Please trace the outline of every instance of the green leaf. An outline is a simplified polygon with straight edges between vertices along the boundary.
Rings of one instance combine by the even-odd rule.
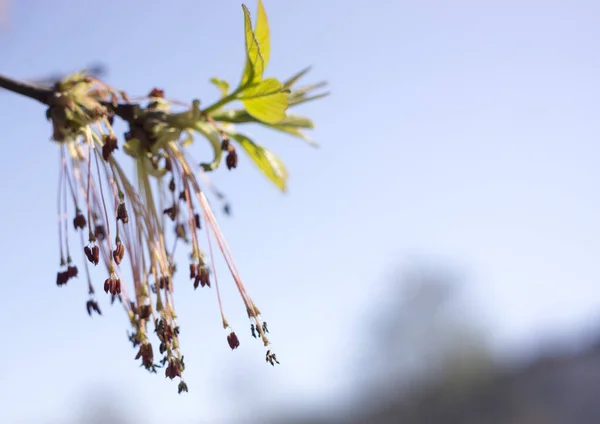
[[[229,89],[230,87],[228,82],[227,81],[216,78],[212,78],[211,77],[210,82],[217,86],[221,92],[221,97],[226,97],[229,93]]]
[[[310,145],[314,147],[319,147],[319,145],[302,131],[301,129],[297,127],[276,124],[274,125],[270,125],[270,128],[287,133],[291,135],[295,136],[304,140]]]
[[[286,192],[286,183],[288,176],[287,171],[282,161],[271,152],[265,148],[255,143],[247,137],[241,134],[236,133],[231,135],[246,152],[266,177],[268,178],[283,191]]]
[[[316,95],[307,97],[290,97],[288,101],[288,106],[295,106],[299,104],[304,103],[322,98],[326,97],[330,95],[330,92],[327,92]]]
[[[302,77],[311,70],[311,67],[307,67],[299,72],[283,83],[284,88],[289,88],[294,84]]]
[[[280,82],[273,78],[269,78],[258,83],[244,90],[238,97],[242,101],[247,112],[259,121],[270,124],[274,124],[281,121],[286,117],[285,112],[288,106],[288,95],[282,91],[282,86]]]
[[[278,126],[282,126],[302,128],[313,129],[314,127],[313,121],[306,117],[298,115],[286,115],[285,119],[276,124]]]
[[[267,16],[265,10],[261,1],[259,0],[258,5],[257,21],[253,32],[250,12],[246,6],[242,4],[244,14],[246,50],[247,58],[242,80],[240,85],[242,86],[248,83],[260,81],[270,58],[270,31]]]
[[[217,168],[221,161],[222,157],[222,153],[221,142],[218,131],[216,130],[214,126],[207,122],[200,121],[195,123],[194,129],[208,139],[214,151],[214,158],[212,162],[208,163],[201,163],[200,166],[206,171],[211,171]]]

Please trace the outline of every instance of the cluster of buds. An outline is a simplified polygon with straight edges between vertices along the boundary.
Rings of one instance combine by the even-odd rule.
[[[205,264],[201,260],[199,264],[191,263],[190,266],[190,279],[194,280],[193,286],[196,290],[200,284],[201,288],[206,286],[211,287],[210,280],[209,271]]]
[[[65,271],[61,271],[57,273],[57,283],[56,281],[57,286],[61,286],[66,284],[69,280],[78,276],[78,271],[77,267],[71,264],[70,263]]]
[[[73,227],[80,235],[90,298],[85,305],[89,315],[101,313],[88,267],[102,265],[107,273],[103,288],[113,301],[117,300],[123,305],[133,329],[129,339],[138,350],[135,359],[151,372],[164,367],[166,377],[179,379],[178,392],[187,392],[187,385],[182,378],[185,367],[179,343],[179,333],[173,299],[175,259],[167,246],[169,235],[163,216],[167,216],[175,232],[174,243],[187,243],[192,260],[189,267],[194,289],[200,286],[211,288],[211,274],[215,273],[212,243],[216,242],[248,312],[253,334],[268,346],[267,329],[254,302],[247,293],[199,180],[205,168],[191,162],[182,138],[198,123],[217,126],[200,112],[198,101],[186,112],[170,113],[172,102],[167,101],[162,90],[154,89],[148,94],[148,105],[130,104],[124,94],[91,77],[76,75],[56,85],[56,101],[51,106],[48,115],[52,121],[61,156],[59,200],[59,226],[61,265],[67,269],[58,273],[57,284],[62,285],[78,275],[77,267],[72,265],[68,225],[69,210],[74,212]],[[232,349],[237,349],[241,342],[226,322],[217,279],[215,274],[213,280],[228,345]],[[222,130],[215,126],[215,134],[221,134],[221,149],[227,153],[226,166],[230,169],[237,167],[237,153]],[[136,167],[137,187],[130,182],[118,159],[121,151],[133,158]],[[130,125],[121,148],[111,125],[116,113]],[[148,325],[154,327],[162,358],[156,363]],[[128,262],[130,266],[132,283],[123,280],[121,269]],[[200,241],[200,232],[205,232],[209,263]],[[168,207],[161,206],[166,198]],[[69,198],[73,208],[68,207]]]

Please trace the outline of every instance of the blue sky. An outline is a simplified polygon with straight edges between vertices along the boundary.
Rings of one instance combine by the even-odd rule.
[[[265,367],[262,348],[245,333],[247,320],[232,288],[224,290],[230,322],[241,336],[241,349],[232,353],[224,341],[213,291],[195,292],[182,280],[178,303],[189,394],[177,397],[175,385],[138,369],[125,335],[127,324],[122,310],[103,301],[104,318],[89,319],[85,313],[86,289],[81,281],[59,289],[53,284],[57,269],[55,200],[58,175],[58,153],[41,105],[8,93],[0,94],[4,206],[0,211],[0,230],[3,235],[4,284],[0,320],[5,342],[0,365],[0,422],[65,422],[76,417],[81,397],[97,387],[115,391],[116,402],[149,424],[165,419],[174,423],[216,422],[233,414],[240,423],[259,406],[268,409],[328,400],[345,391],[354,371],[355,323],[360,323],[366,310],[389,293],[388,274],[415,255],[456,264],[469,274],[469,297],[495,348],[509,351],[539,338],[571,334],[599,318],[600,236],[598,113],[600,57],[597,47],[599,3],[592,1],[465,1],[265,1],[272,33],[272,53],[267,75],[285,78],[307,65],[315,66],[309,78],[330,80],[333,97],[301,108],[318,126],[312,135],[322,146],[317,151],[290,137],[251,127],[249,133],[284,159],[290,171],[289,194],[281,195],[243,158],[236,172],[216,171],[214,180],[233,202],[233,218],[220,220],[247,286],[269,322],[281,367]],[[136,96],[155,86],[165,88],[170,97],[211,101],[219,94],[207,81],[214,76],[236,81],[243,67],[242,14],[239,1],[53,1],[12,1],[10,27],[0,33],[0,73],[32,79],[50,72],[76,70],[101,59],[109,68],[108,81]]]

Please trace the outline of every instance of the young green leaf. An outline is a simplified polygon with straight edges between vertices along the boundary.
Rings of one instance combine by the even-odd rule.
[[[314,95],[308,96],[308,94],[314,91],[327,85],[327,82],[321,82],[309,86],[301,87],[291,91],[288,97],[289,106],[296,105],[328,96],[331,93],[327,92],[321,93]]]
[[[247,112],[259,121],[269,124],[274,124],[281,121],[286,117],[285,113],[288,106],[288,95],[282,91],[282,86],[280,82],[273,78],[269,78],[258,83],[244,90],[238,98],[242,101]]]
[[[269,125],[270,128],[287,133],[302,139],[310,145],[314,147],[319,147],[319,145],[302,131],[299,127],[288,126],[277,124]]]
[[[246,152],[266,177],[268,178],[283,191],[286,192],[286,183],[288,176],[287,171],[282,161],[271,152],[265,148],[255,143],[247,137],[241,134],[235,133],[231,135]]]
[[[210,82],[217,86],[221,92],[221,97],[226,97],[229,93],[229,84],[227,81],[216,78],[212,78],[211,77]]]
[[[270,55],[270,33],[267,16],[261,1],[259,0],[258,7],[257,19],[254,31],[253,32],[250,12],[246,6],[242,5],[244,13],[246,52],[247,58],[244,71],[240,85],[243,86],[248,83],[256,82],[261,80],[265,69],[268,63]]]
[[[302,77],[311,70],[311,67],[307,67],[296,74],[283,83],[284,88],[290,88]]]
[[[275,130],[281,131],[300,138],[306,141],[306,142],[314,147],[318,147],[318,144],[315,142],[302,131],[302,129],[313,129],[314,125],[312,121],[305,117],[297,115],[287,115],[285,119],[275,124],[266,124],[271,128]]]

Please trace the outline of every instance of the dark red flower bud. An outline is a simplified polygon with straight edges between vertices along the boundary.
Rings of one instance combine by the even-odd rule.
[[[176,377],[181,377],[181,367],[179,362],[180,361],[175,358],[170,359],[170,360],[165,372],[166,377],[168,377],[172,379]]]
[[[69,265],[67,269],[67,274],[69,278],[74,278],[78,276],[78,270],[76,266],[73,265]]]
[[[140,319],[147,319],[150,317],[151,313],[151,307],[148,305],[143,305],[140,307],[139,314]]]
[[[164,98],[164,90],[156,88],[153,88],[149,94],[148,93],[148,97],[155,98]]]
[[[227,340],[230,348],[233,350],[239,347],[239,341],[235,333],[233,332],[232,332],[227,336]]]
[[[94,261],[92,251],[90,247],[89,246],[85,246],[84,248],[84,252],[88,260],[93,263]]]
[[[79,210],[76,210],[76,215],[73,221],[74,228],[77,230],[78,229],[84,229],[87,224],[86,218],[84,216]]]
[[[113,135],[104,135],[103,138],[102,155],[105,161],[108,161],[112,152],[117,149],[118,149],[117,138]]]
[[[96,245],[94,245],[92,249],[93,262],[96,266],[99,262],[99,247]]]
[[[152,345],[148,342],[140,345],[140,348],[135,358],[136,360],[142,357],[142,365],[147,369],[153,369],[154,365],[153,360],[153,352]]]
[[[228,151],[230,147],[230,140],[227,138],[223,138],[222,140],[221,147],[222,151]]]
[[[194,216],[195,220],[195,224],[197,229],[201,229],[201,223],[199,214],[195,214]]]
[[[193,263],[192,262],[189,266],[190,270],[190,279],[194,279],[196,276],[196,265]]]
[[[125,203],[121,203],[120,202],[117,208],[117,220],[121,220],[125,225],[128,221],[128,214]]]
[[[170,288],[170,277],[168,276],[161,276],[163,277],[159,277],[159,288],[169,290]]]
[[[68,271],[64,271],[62,272],[58,272],[57,275],[57,280],[56,282],[57,286],[61,286],[66,284],[68,282],[69,278]]]
[[[173,178],[172,178],[169,183],[169,185],[168,187],[171,192],[174,192],[176,188],[175,182]]]
[[[202,287],[206,286],[211,287],[209,273],[207,268],[206,267],[202,267],[199,271],[200,281]]]
[[[116,264],[119,265],[124,257],[125,251],[124,245],[123,244],[119,242],[116,246],[115,250],[113,252],[113,258]]]
[[[109,278],[107,278],[104,283],[104,289],[105,293],[108,293],[111,288],[111,279]]]
[[[238,158],[237,154],[235,150],[230,150],[226,158],[226,164],[228,169],[230,170],[237,167],[238,162]]]

